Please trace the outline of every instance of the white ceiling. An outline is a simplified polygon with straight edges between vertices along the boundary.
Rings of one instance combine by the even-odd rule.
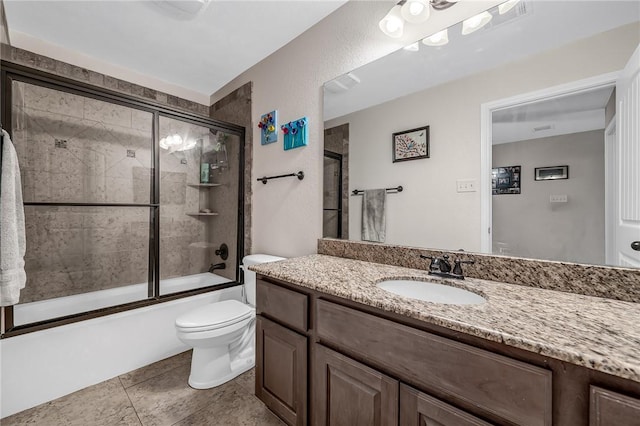
[[[237,76],[295,38],[343,4],[346,0],[299,1],[214,1],[198,16],[186,16],[163,7],[156,1],[42,1],[4,0],[9,30],[16,31],[112,64],[209,96]]]
[[[601,129],[605,128],[605,108],[613,90],[612,86],[577,93],[561,97],[509,108],[497,111],[492,114],[492,144],[498,144],[536,139]]]
[[[334,94],[325,89],[324,104],[324,117],[325,121],[423,90],[504,64],[636,21],[640,20],[640,1],[589,0],[585,1],[553,0],[522,1],[528,12],[517,17],[518,7],[503,16],[494,13],[493,21],[485,28],[466,36],[460,34],[461,25],[457,24],[449,28],[449,43],[441,47],[430,47],[420,44],[419,52],[400,50],[351,72],[361,81],[349,90]],[[515,19],[505,21],[509,16]]]

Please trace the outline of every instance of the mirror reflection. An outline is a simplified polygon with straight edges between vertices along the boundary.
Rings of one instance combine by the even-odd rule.
[[[640,26],[640,3],[627,1],[520,1],[502,15],[498,6],[487,11],[493,18],[469,33],[461,22],[439,33],[324,84],[325,145],[324,236],[451,250],[458,250],[594,264],[640,267],[640,252],[632,247],[640,238],[640,155],[638,98]],[[363,193],[353,194],[354,190],[377,190]],[[401,192],[388,189],[400,186]]]

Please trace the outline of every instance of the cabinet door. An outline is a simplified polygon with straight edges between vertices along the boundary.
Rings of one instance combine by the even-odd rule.
[[[307,425],[307,338],[260,316],[257,316],[256,332],[257,336],[256,355],[256,396],[260,399],[275,413],[290,425]]]
[[[597,387],[591,385],[590,392],[590,426],[625,426],[640,425],[640,400],[626,396],[621,394]]]
[[[398,382],[375,370],[361,364],[343,355],[316,344],[314,348],[313,369],[313,413],[314,425],[321,426],[329,425],[334,426],[393,426],[398,424]]]
[[[406,385],[402,384],[400,387],[400,426],[490,426],[490,424],[428,395],[418,391]]]

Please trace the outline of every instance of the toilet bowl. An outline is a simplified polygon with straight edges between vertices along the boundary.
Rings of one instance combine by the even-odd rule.
[[[184,343],[193,348],[189,386],[198,389],[206,389],[221,385],[255,366],[255,292],[256,278],[255,273],[247,270],[247,266],[276,261],[284,258],[267,255],[250,255],[243,258],[245,284],[246,304],[236,300],[227,300],[206,305],[189,312],[177,318],[175,322],[177,337]]]

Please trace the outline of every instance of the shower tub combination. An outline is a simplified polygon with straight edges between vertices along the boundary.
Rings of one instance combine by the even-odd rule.
[[[244,252],[244,128],[135,97],[3,61],[1,88],[5,117],[2,124],[11,136],[20,162],[26,227],[27,252],[25,256],[27,285],[22,294],[23,303],[2,309],[2,338],[0,342],[0,419],[7,416],[190,349],[176,338],[175,318],[202,305],[232,299],[242,301],[238,254]],[[162,279],[152,293],[146,278],[153,274],[178,278]],[[226,265],[225,277],[204,271],[222,260]],[[216,249],[224,243],[229,246],[228,257]]]

